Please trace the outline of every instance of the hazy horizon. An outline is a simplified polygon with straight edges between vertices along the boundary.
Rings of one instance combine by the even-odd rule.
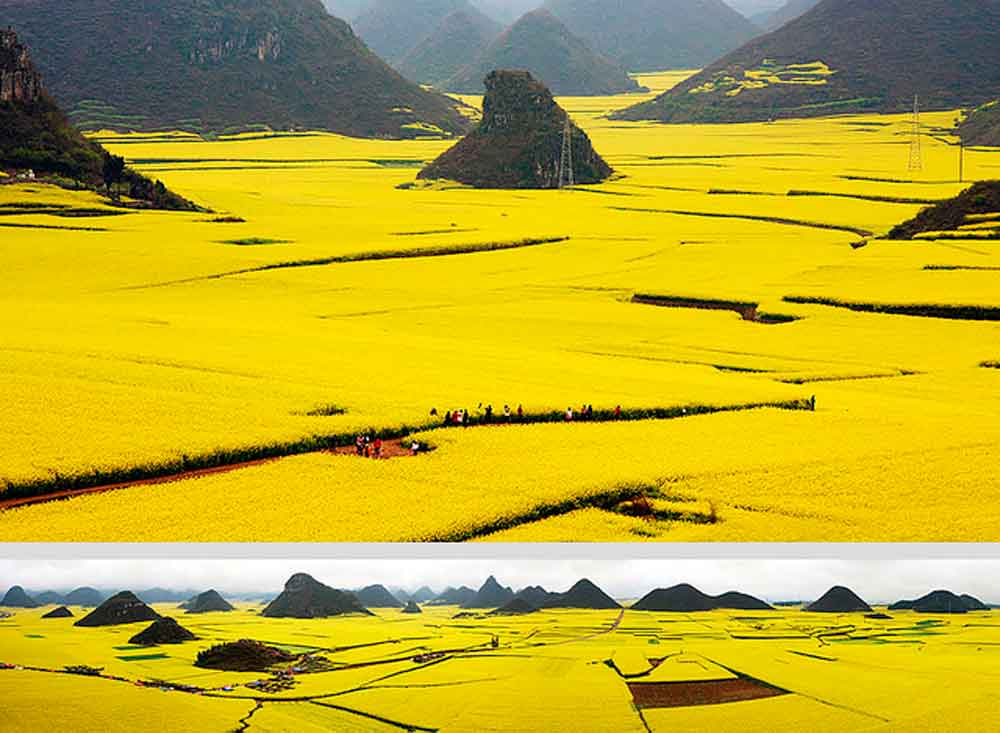
[[[466,585],[477,589],[490,574],[516,590],[529,585],[541,585],[551,591],[563,591],[584,576],[618,599],[637,598],[654,589],[687,582],[712,595],[735,589],[769,601],[814,600],[833,585],[847,585],[872,604],[919,597],[932,590],[943,589],[972,594],[989,604],[1000,600],[1000,590],[991,579],[1000,575],[1000,560],[895,560],[889,561],[777,559],[694,560],[636,560],[630,561],[551,559],[380,560],[376,559],[312,560],[195,559],[175,560],[18,560],[0,559],[0,590],[17,584],[36,592],[47,590],[65,591],[85,585],[107,590],[163,588],[176,591],[216,589],[225,594],[277,594],[292,573],[307,572],[325,584],[353,590],[375,583],[411,591],[426,585],[439,592],[450,586]]]

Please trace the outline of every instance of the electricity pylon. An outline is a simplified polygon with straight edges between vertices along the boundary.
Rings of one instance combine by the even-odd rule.
[[[572,124],[568,115],[565,120],[559,169],[557,187],[561,189],[567,187],[571,187],[575,185],[575,179],[572,152]]]
[[[910,147],[909,170],[913,172],[923,171],[921,128],[919,102],[918,95],[914,95],[914,102]]]

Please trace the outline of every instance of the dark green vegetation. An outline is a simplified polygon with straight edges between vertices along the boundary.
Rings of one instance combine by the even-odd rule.
[[[396,68],[406,77],[415,81],[440,87],[478,56],[499,36],[503,28],[497,23],[471,6],[453,12],[446,16],[427,37],[413,48],[396,64]]]
[[[0,502],[31,503],[57,495],[61,498],[90,490],[100,490],[104,487],[146,483],[189,476],[194,472],[225,467],[239,467],[248,462],[291,456],[353,446],[356,434],[352,432],[316,436],[291,442],[248,446],[238,450],[219,451],[195,456],[187,456],[158,463],[101,470],[70,476],[56,475],[49,479],[16,484],[8,482],[5,490],[0,496]],[[423,539],[427,541],[459,542],[578,509],[594,506],[611,510],[621,503],[643,495],[647,489],[633,486],[615,488],[586,500],[573,499],[538,507],[527,514],[485,524],[466,531]],[[807,399],[785,401],[721,405],[696,404],[668,407],[631,409],[617,417],[612,409],[598,409],[590,419],[597,422],[679,419],[699,415],[767,408],[790,410],[813,410],[813,404]],[[405,439],[416,433],[441,427],[440,422],[375,430],[374,435],[385,440]],[[524,424],[561,424],[566,420],[562,411],[527,413],[519,420]]]
[[[218,592],[213,589],[202,593],[181,604],[180,608],[184,609],[189,614],[198,614],[212,612],[230,612],[235,610],[233,606],[221,596]]]
[[[449,134],[462,133],[469,125],[453,100],[426,91],[401,77],[366,47],[346,23],[329,15],[318,0],[166,0],[138,3],[127,0],[1,0],[3,20],[19,27],[51,85],[51,91],[78,125],[88,129],[141,130],[180,129],[202,134],[257,129],[262,125],[275,129],[322,129],[355,136],[402,138],[425,134],[407,125],[426,122]]]
[[[911,239],[920,234],[930,232],[954,232],[962,226],[974,222],[969,217],[997,214],[996,231],[981,230],[975,234],[987,238],[1000,238],[1000,181],[983,181],[975,184],[954,198],[942,202],[923,210],[914,218],[895,227],[887,236],[891,239],[900,240]]]
[[[650,592],[631,607],[633,610],[671,612],[693,612],[720,609],[753,610],[771,610],[771,606],[764,602],[751,596],[735,592],[728,592],[718,596],[710,596],[688,584],[682,584],[666,589],[657,589]]]
[[[153,646],[163,644],[176,644],[196,639],[194,634],[180,625],[175,619],[163,617],[156,620],[148,627],[129,639],[130,644],[142,646]]]
[[[27,49],[11,31],[1,31],[0,36],[0,75],[9,87],[0,96],[0,169],[15,172],[31,170],[37,177],[73,188],[83,187],[99,190],[117,200],[121,193],[155,208],[178,210],[192,210],[196,208],[192,203],[171,192],[159,181],[152,181],[125,166],[124,160],[109,153],[99,144],[85,139],[74,127],[42,86],[42,80],[29,57]],[[66,211],[66,215],[104,215],[98,211]]]
[[[498,69],[519,69],[528,71],[543,83],[556,95],[571,96],[610,95],[641,90],[638,83],[630,77],[624,68],[594,52],[586,43],[568,30],[564,24],[548,11],[538,10],[525,15],[485,49],[476,60],[444,83],[444,88],[454,92],[477,93],[482,89],[482,80],[492,71]]]
[[[800,319],[795,316],[760,312],[758,303],[722,300],[704,299],[644,294],[636,293],[631,299],[633,303],[651,305],[662,307],[699,309],[706,310],[727,310],[737,313],[746,321],[770,325],[789,323]]]
[[[407,614],[418,614],[423,613],[416,601],[411,599],[407,603],[405,607],[402,611],[402,613]]]
[[[807,296],[789,296],[782,299],[787,303],[820,305],[847,309],[857,312],[957,320],[982,321],[1000,321],[1000,307],[971,305],[925,304],[895,304],[849,301],[834,298]]]
[[[842,586],[835,586],[824,594],[821,598],[806,606],[804,610],[811,612],[836,613],[842,613],[863,612],[868,613],[872,611],[871,607],[851,590]]]
[[[995,97],[1000,84],[1000,45],[995,28],[1000,27],[1000,4],[995,0],[883,0],[874,3],[855,0],[823,0],[815,8],[775,32],[753,40],[656,99],[619,112],[614,117],[629,120],[656,120],[675,123],[759,121],[864,112],[903,112],[912,108],[915,94],[924,110],[946,110],[979,105]],[[746,88],[730,97],[749,71],[765,69],[783,73],[789,82],[807,80],[794,65],[824,62],[834,73],[825,84],[793,83],[769,84],[762,88]]]
[[[158,614],[130,591],[122,591],[105,601],[86,616],[79,620],[73,625],[81,627],[99,627],[133,623],[143,621],[151,621],[161,618]]]
[[[971,611],[990,610],[982,602],[975,598],[967,595],[959,596],[947,590],[935,590],[916,600],[905,600],[899,601],[889,606],[889,611],[910,610],[921,613],[942,614],[963,614]]]
[[[419,179],[448,179],[479,188],[542,189],[558,187],[564,132],[568,115],[554,100],[550,91],[525,71],[495,71],[487,77],[482,120],[477,128],[418,174]],[[613,171],[593,148],[586,134],[570,121],[574,181],[579,184],[596,183],[611,177]]]
[[[274,665],[292,662],[296,659],[294,655],[277,648],[252,640],[245,639],[237,641],[219,644],[199,652],[194,665],[203,668],[236,672],[266,672]]]
[[[457,11],[475,10],[468,0],[372,0],[367,8],[356,17],[351,25],[364,42],[378,55],[390,63],[395,64],[402,60],[415,46],[432,34],[447,16]]]
[[[354,591],[354,595],[363,606],[370,608],[401,608],[405,605],[383,586],[379,584],[375,584],[356,591]]]
[[[43,619],[64,618],[70,618],[75,615],[65,606],[61,606],[50,611],[42,616]]]
[[[358,600],[353,594],[334,589],[319,582],[307,574],[299,573],[292,576],[286,583],[283,591],[262,611],[262,615],[267,617],[310,618],[320,618],[354,613],[368,615],[373,615]]]
[[[41,605],[35,599],[31,598],[21,586],[15,585],[9,589],[0,601],[0,607],[17,608],[35,608]]]
[[[963,143],[968,146],[1000,147],[1000,102],[993,101],[972,111],[960,125],[958,131]]]
[[[605,0],[547,0],[544,6],[566,24],[569,29],[589,43],[594,49],[617,62],[630,71],[646,71],[700,68],[755,36],[758,30],[752,23],[721,0],[629,0],[625,2],[609,2]]]
[[[508,616],[525,615],[538,612],[540,610],[522,598],[513,598],[500,607],[490,612],[489,615],[494,616]]]

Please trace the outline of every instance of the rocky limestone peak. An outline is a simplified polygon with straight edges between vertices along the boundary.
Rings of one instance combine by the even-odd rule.
[[[417,178],[426,180],[448,179],[478,188],[535,189],[558,188],[563,146],[568,122],[574,184],[591,184],[601,182],[612,175],[612,169],[595,151],[586,133],[574,124],[554,99],[549,89],[528,72],[519,70],[496,70],[487,75],[482,120],[476,129],[420,172]]]
[[[32,64],[26,45],[21,44],[15,31],[11,27],[0,31],[0,102],[31,103],[38,99],[42,91],[41,77]]]
[[[566,114],[557,104],[549,90],[527,71],[513,70],[492,71],[485,79],[486,93],[483,102],[483,116],[480,130],[485,133],[534,128],[555,123],[559,126],[563,124]]]

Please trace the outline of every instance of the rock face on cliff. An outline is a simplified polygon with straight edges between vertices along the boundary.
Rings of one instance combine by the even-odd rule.
[[[354,613],[372,615],[358,600],[353,594],[334,589],[321,583],[305,573],[296,573],[286,583],[283,592],[268,605],[261,614],[266,617],[312,618],[321,618]]]
[[[959,126],[958,133],[965,145],[969,146],[1000,147],[1000,101],[993,101],[974,110]]]
[[[29,46],[54,98],[66,109],[73,123],[84,129],[147,130],[178,129],[201,133],[232,131],[258,128],[327,130],[352,136],[403,138],[429,134],[460,134],[470,127],[457,102],[406,80],[368,49],[345,22],[328,14],[319,0],[161,0],[152,3],[129,0],[0,0],[0,20],[13,23]]]
[[[89,187],[96,188],[106,184],[105,164],[111,156],[99,145],[84,138],[71,124],[43,87],[41,76],[36,70],[26,46],[21,43],[13,30],[0,31],[0,87],[2,91],[0,102],[0,170],[30,170],[37,174],[50,175],[73,179]],[[159,182],[154,182],[124,167],[118,172],[115,184],[131,197],[158,208],[192,210],[196,208],[192,203],[170,192]],[[0,10],[6,8],[0,0]]]
[[[11,102],[28,103],[35,102],[41,96],[42,90],[41,78],[31,62],[27,48],[20,42],[16,33],[12,29],[0,30],[0,102]]]
[[[975,223],[987,225],[976,231],[979,236],[992,239],[1000,236],[1000,221],[995,221],[994,217],[1000,212],[1000,181],[983,181],[974,184],[954,198],[948,199],[924,209],[915,217],[895,227],[887,236],[891,239],[900,240],[911,239],[919,235],[934,232],[947,234],[955,232],[965,225]]]
[[[494,71],[487,76],[482,120],[477,128],[418,174],[419,179],[448,179],[479,188],[514,189],[544,189],[560,187],[559,175],[567,113],[555,102],[549,90],[525,71]],[[597,183],[610,177],[613,171],[593,148],[586,134],[570,121],[573,181],[577,184]]]
[[[755,39],[653,100],[616,113],[614,119],[663,121],[673,123],[766,121],[772,119],[813,117],[867,112],[898,113],[912,110],[915,95],[919,96],[921,109],[941,111],[980,105],[996,97],[1000,82],[1000,44],[996,30],[1000,25],[1000,3],[995,0],[889,0],[822,0],[814,8],[772,33]]]
[[[548,11],[538,10],[526,14],[489,45],[476,59],[444,84],[444,88],[452,92],[475,93],[481,90],[481,79],[494,69],[523,69],[529,71],[555,94],[561,96],[585,96],[608,95],[640,91],[640,86],[620,65],[594,52],[582,39],[575,35],[558,19]]]

